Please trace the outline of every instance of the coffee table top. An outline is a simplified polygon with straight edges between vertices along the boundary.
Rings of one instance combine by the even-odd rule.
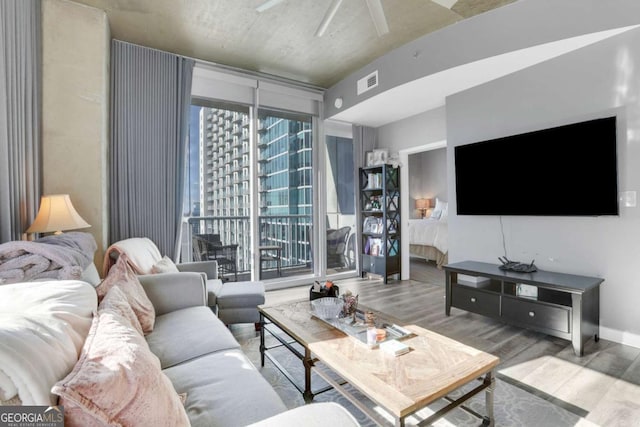
[[[311,350],[320,360],[371,399],[387,409],[396,417],[404,417],[445,396],[452,391],[492,370],[499,362],[499,358],[418,326],[398,324],[416,335],[400,340],[412,349],[409,353],[396,357],[388,354],[379,349],[371,349],[364,343],[312,316],[310,302],[305,300],[271,306],[260,306],[259,310],[269,319],[300,343]]]

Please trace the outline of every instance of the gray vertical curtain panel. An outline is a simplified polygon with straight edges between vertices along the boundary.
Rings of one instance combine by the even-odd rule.
[[[112,43],[110,178],[110,239],[112,243],[129,237],[147,237],[154,241],[162,253],[176,258],[179,246],[187,142],[188,114],[191,96],[191,85],[194,61],[167,53],[115,40]]]
[[[0,243],[19,239],[35,217],[41,190],[41,0],[0,0]]]

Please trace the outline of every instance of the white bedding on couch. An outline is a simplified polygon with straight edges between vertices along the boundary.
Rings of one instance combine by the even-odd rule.
[[[53,385],[71,371],[76,362],[90,327],[93,315],[97,307],[97,298],[95,290],[90,284],[80,281],[39,281],[4,285],[0,286],[0,400],[7,400],[18,396],[23,405],[56,405],[57,397],[50,392]]]

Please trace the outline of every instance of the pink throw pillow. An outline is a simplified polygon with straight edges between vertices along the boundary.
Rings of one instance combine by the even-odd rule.
[[[126,296],[127,301],[135,313],[139,321],[145,335],[150,333],[153,329],[155,321],[155,310],[138,279],[137,275],[129,265],[127,256],[121,253],[116,263],[110,270],[106,278],[100,283],[96,289],[98,296],[98,300],[101,301],[112,287],[119,287]]]
[[[85,342],[80,358],[69,375],[54,386],[51,391],[60,396],[59,404],[65,406],[65,426],[122,426],[145,425],[189,426],[188,417],[179,397],[169,379],[161,370],[159,360],[149,349],[144,338],[121,316],[112,312],[103,311],[94,317],[90,332]]]
[[[142,327],[135,313],[128,302],[126,296],[120,288],[116,286],[110,288],[98,306],[98,313],[105,312],[110,312],[115,313],[121,316],[126,320],[128,325],[132,326],[141,335],[143,335]]]

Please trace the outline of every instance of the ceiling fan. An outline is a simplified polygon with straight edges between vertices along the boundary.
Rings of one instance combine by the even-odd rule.
[[[388,33],[389,29],[384,11],[380,0],[365,0],[378,35],[381,36]],[[333,19],[343,0],[333,0],[326,12],[322,20],[315,33],[315,37],[322,37]],[[268,10],[285,0],[267,0],[256,8],[257,12],[261,13]],[[458,1],[456,0],[430,0],[449,9]]]

